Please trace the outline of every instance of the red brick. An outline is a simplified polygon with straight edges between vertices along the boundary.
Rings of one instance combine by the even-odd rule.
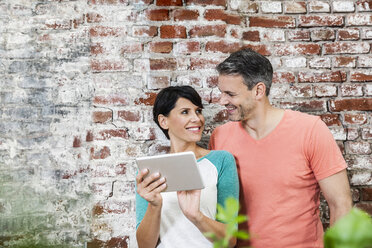
[[[352,57],[338,56],[333,58],[333,66],[336,67],[349,67],[354,68],[356,65],[356,58]]]
[[[151,76],[149,79],[148,85],[148,89],[161,89],[170,86],[170,78],[167,76]]]
[[[349,111],[353,110],[360,111],[371,111],[372,109],[372,98],[360,98],[356,99],[347,99],[331,100],[330,103],[330,110],[333,111],[337,112],[342,111]]]
[[[206,25],[204,26],[196,26],[189,31],[189,34],[191,38],[197,37],[201,37],[214,36],[224,37],[226,33],[226,25]]]
[[[235,24],[239,25],[241,22],[241,18],[239,15],[229,14],[224,11],[225,10],[219,9],[207,9],[204,14],[204,18],[207,20],[211,21],[220,20],[224,21],[228,24]]]
[[[294,14],[302,13],[306,13],[306,2],[294,2],[290,1],[292,2],[284,2],[284,9],[285,13]]]
[[[158,27],[154,26],[137,26],[133,27],[133,35],[136,37],[154,37],[158,35]]]
[[[331,59],[328,57],[314,57],[316,58],[312,58],[309,62],[309,67],[312,69],[326,68],[330,69],[331,67]]]
[[[333,97],[337,96],[337,87],[334,85],[322,84],[324,85],[315,85],[314,88],[315,96],[320,97]]]
[[[211,88],[217,87],[218,83],[218,76],[210,76],[206,79],[207,85],[210,89]]]
[[[177,69],[177,63],[176,59],[172,58],[166,58],[162,59],[150,59],[150,69],[153,70],[168,70],[173,71]]]
[[[118,118],[123,120],[126,121],[132,121],[136,122],[140,121],[141,117],[140,113],[137,111],[131,111],[123,110],[119,110],[118,113]]]
[[[104,123],[112,120],[112,111],[96,111],[94,112],[93,113],[93,122],[96,123]]]
[[[97,13],[89,13],[87,14],[86,15],[86,19],[87,23],[98,23],[102,21],[103,18],[104,17]]]
[[[156,5],[159,6],[181,6],[183,5],[182,0],[156,0]]]
[[[243,40],[252,41],[260,41],[260,35],[259,31],[245,31],[247,32],[243,32],[242,37]]]
[[[372,201],[372,188],[361,188],[360,191],[361,195],[361,199],[364,201]]]
[[[340,86],[341,96],[345,97],[346,96],[362,96],[363,94],[363,87],[362,85],[350,84],[344,84]]]
[[[140,141],[149,140],[155,140],[156,138],[155,129],[151,127],[140,127],[135,130],[135,131],[131,133],[133,138],[136,140]],[[135,156],[136,156],[136,154],[132,154]]]
[[[122,46],[124,47],[121,48],[121,54],[127,54],[138,53],[142,53],[143,51],[143,44],[141,43],[134,43],[130,44],[126,44]]]
[[[91,131],[87,131],[86,138],[86,142],[92,142],[94,138],[93,133]]]
[[[91,60],[91,66],[92,70],[97,72],[102,71],[128,71],[129,69],[127,64],[123,61],[119,61],[103,60]]]
[[[277,28],[295,28],[295,18],[290,16],[276,16],[275,18],[265,17],[249,17],[249,27],[258,27]]]
[[[200,5],[204,6],[213,5],[226,7],[226,0],[186,0],[186,4],[189,5]]]
[[[90,47],[90,53],[95,55],[104,53],[104,49],[102,45],[102,43],[94,43],[96,44],[92,44]]]
[[[288,40],[291,41],[310,41],[310,31],[306,30],[290,30],[288,31],[287,32]]]
[[[320,117],[324,123],[328,126],[341,126],[342,124],[339,118],[339,115],[337,114],[324,114],[320,115]]]
[[[304,15],[306,16],[300,16],[299,19],[299,27],[321,27],[325,26],[334,27],[339,27],[344,25],[344,21],[342,16],[330,15],[322,16],[312,15],[314,16],[308,15]]]
[[[357,1],[357,9],[360,11],[371,11],[372,9],[372,1],[370,0],[360,0],[362,1]]]
[[[125,237],[113,237],[109,240],[107,241],[103,241],[98,239],[94,239],[88,242],[87,243],[87,248],[114,248],[118,247],[123,248],[128,248],[129,238],[128,236],[123,236]]]
[[[362,125],[367,123],[368,118],[366,114],[360,113],[345,113],[344,118],[344,120],[345,124],[356,125]]]
[[[218,64],[222,62],[221,60],[213,59],[194,58],[191,58],[190,61],[190,68],[191,70],[204,69],[215,69],[215,68]]]
[[[319,55],[321,51],[321,48],[319,44],[313,44],[309,43],[311,44],[274,44],[273,46],[274,50],[274,54],[278,56],[297,55]]]
[[[360,37],[359,30],[357,29],[339,29],[338,32],[338,36],[339,40],[358,40]]]
[[[169,16],[169,10],[167,9],[149,9],[145,11],[146,17],[151,21],[165,21],[170,19]]]
[[[105,140],[113,138],[118,138],[127,139],[128,137],[127,131],[124,129],[112,129],[110,130],[104,130],[99,132],[97,137],[94,138],[97,140]]]
[[[370,56],[358,56],[358,67],[363,68],[371,68],[372,66],[372,56],[368,55]]]
[[[314,41],[331,41],[335,40],[335,31],[333,30],[327,29],[324,29],[320,30],[315,30],[311,31],[311,40]]]
[[[350,80],[353,82],[368,82],[372,81],[372,72],[368,71],[364,72],[352,72],[351,75]]]
[[[282,83],[286,84],[291,83],[295,83],[295,76],[293,72],[281,72],[277,71],[273,73],[273,77],[272,82],[275,83]]]
[[[200,52],[200,43],[197,41],[188,41],[184,42],[180,41],[182,42],[177,42],[176,47],[175,49],[177,53],[182,54],[188,54]]]
[[[164,25],[160,27],[160,37],[163,38],[185,38],[187,37],[186,32],[186,27],[182,26],[168,25]]]
[[[346,150],[348,154],[352,154],[365,155],[371,154],[372,150],[371,149],[371,145],[369,142],[363,141],[347,141],[346,144]]]
[[[128,2],[128,0],[88,0],[88,3],[91,4],[108,4],[106,5],[111,4],[127,4]]]
[[[114,27],[100,26],[96,26],[91,28],[90,27],[90,32],[89,32],[91,37],[110,37],[108,36],[117,37],[126,35],[126,30],[120,27]]]
[[[302,83],[305,82],[313,83],[324,82],[338,82],[340,83],[346,81],[346,72],[342,71],[312,71],[310,72],[299,72],[298,77],[298,81]]]
[[[173,47],[173,43],[171,42],[164,41],[162,42],[150,42],[149,45],[149,49],[151,52],[158,53],[170,53],[172,51]]]
[[[127,105],[127,99],[125,96],[117,95],[109,95],[105,96],[95,96],[93,100],[94,105],[95,104],[110,105]]]
[[[73,143],[73,147],[76,148],[81,147],[81,139],[78,137],[74,137]]]
[[[206,43],[206,45],[205,50],[208,52],[214,52],[231,53],[237,51],[241,48],[240,43],[236,42],[234,43],[229,43],[225,41],[210,41]]]
[[[139,105],[140,104],[149,105],[147,106],[152,106],[154,104],[157,94],[155,93],[149,92],[151,93],[145,93],[145,97],[141,97],[136,100],[135,99],[135,104]]]
[[[271,52],[267,45],[259,45],[247,44],[242,47],[244,48],[249,48],[262,55],[266,56],[270,56],[271,54]]]
[[[289,91],[292,96],[299,98],[304,98],[311,97],[313,96],[313,92],[312,87],[311,85],[303,85],[291,84],[289,88]]]
[[[104,214],[123,214],[127,212],[132,208],[131,203],[130,201],[123,202],[121,201],[111,201],[107,202],[103,202],[97,203],[93,208],[93,212],[92,210],[93,216],[98,216]]]
[[[309,1],[309,11],[311,12],[315,12],[319,13],[322,12],[329,13],[330,11],[330,7],[329,3],[328,3],[324,1]]]
[[[367,140],[371,140],[372,138],[372,128],[363,128],[362,131],[362,139]]]
[[[370,14],[355,14],[353,15],[348,15],[347,18],[347,22],[349,26],[368,26],[372,25],[372,15]]]
[[[289,102],[285,102],[285,101],[279,103],[280,107],[288,109],[289,108],[297,110],[303,112],[322,112],[326,111],[326,106],[325,101],[319,100],[314,100],[310,101],[299,101],[295,102],[293,101]]]
[[[90,150],[90,159],[104,159],[110,156],[111,156],[110,151],[110,149],[106,146],[103,147],[103,148],[97,151],[92,147]]]
[[[199,12],[196,10],[178,9],[177,9],[173,11],[173,16],[175,21],[195,20],[197,20],[199,16]]]

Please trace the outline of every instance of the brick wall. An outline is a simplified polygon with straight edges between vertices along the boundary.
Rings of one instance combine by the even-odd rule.
[[[135,234],[135,157],[167,151],[168,143],[151,120],[151,106],[159,89],[171,85],[193,85],[203,97],[206,108],[207,129],[202,144],[206,144],[212,129],[226,121],[226,114],[218,104],[217,74],[214,67],[232,52],[244,47],[249,47],[267,56],[276,70],[271,95],[272,102],[277,106],[299,110],[321,116],[334,135],[349,165],[349,176],[356,205],[372,213],[372,127],[372,57],[371,53],[372,27],[372,1],[265,1],[219,0],[54,0],[45,1],[2,0],[0,4],[0,107],[0,246],[13,246],[27,242],[66,245],[70,247],[130,247],[136,247]],[[322,217],[326,225],[328,216],[327,206],[322,204]]]

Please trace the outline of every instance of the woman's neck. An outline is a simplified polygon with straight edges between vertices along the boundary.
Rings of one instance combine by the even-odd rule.
[[[206,155],[209,151],[205,149],[200,147],[195,143],[194,142],[188,143],[173,142],[171,141],[170,153],[177,153],[181,152],[192,151],[195,155],[197,159]]]

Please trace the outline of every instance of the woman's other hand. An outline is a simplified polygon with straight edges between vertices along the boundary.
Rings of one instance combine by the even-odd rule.
[[[154,173],[145,178],[144,177],[150,172],[146,169],[145,169],[141,171],[140,170],[136,178],[137,186],[137,193],[143,198],[147,201],[153,206],[161,206],[162,202],[162,197],[160,193],[161,192],[166,188],[165,178],[164,177],[160,177],[160,173]]]
[[[203,217],[203,215],[200,211],[200,200],[201,190],[189,190],[185,191],[178,191],[177,194],[179,205],[183,213],[189,220],[195,224],[199,222],[200,222]]]

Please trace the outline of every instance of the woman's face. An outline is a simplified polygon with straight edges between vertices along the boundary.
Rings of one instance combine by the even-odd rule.
[[[173,142],[177,141],[196,142],[200,140],[204,129],[205,120],[202,114],[202,109],[194,104],[189,100],[185,98],[179,98],[176,103],[174,107],[169,114],[168,117],[164,117],[164,124],[166,124],[166,128],[168,129],[168,133],[171,140]]]

